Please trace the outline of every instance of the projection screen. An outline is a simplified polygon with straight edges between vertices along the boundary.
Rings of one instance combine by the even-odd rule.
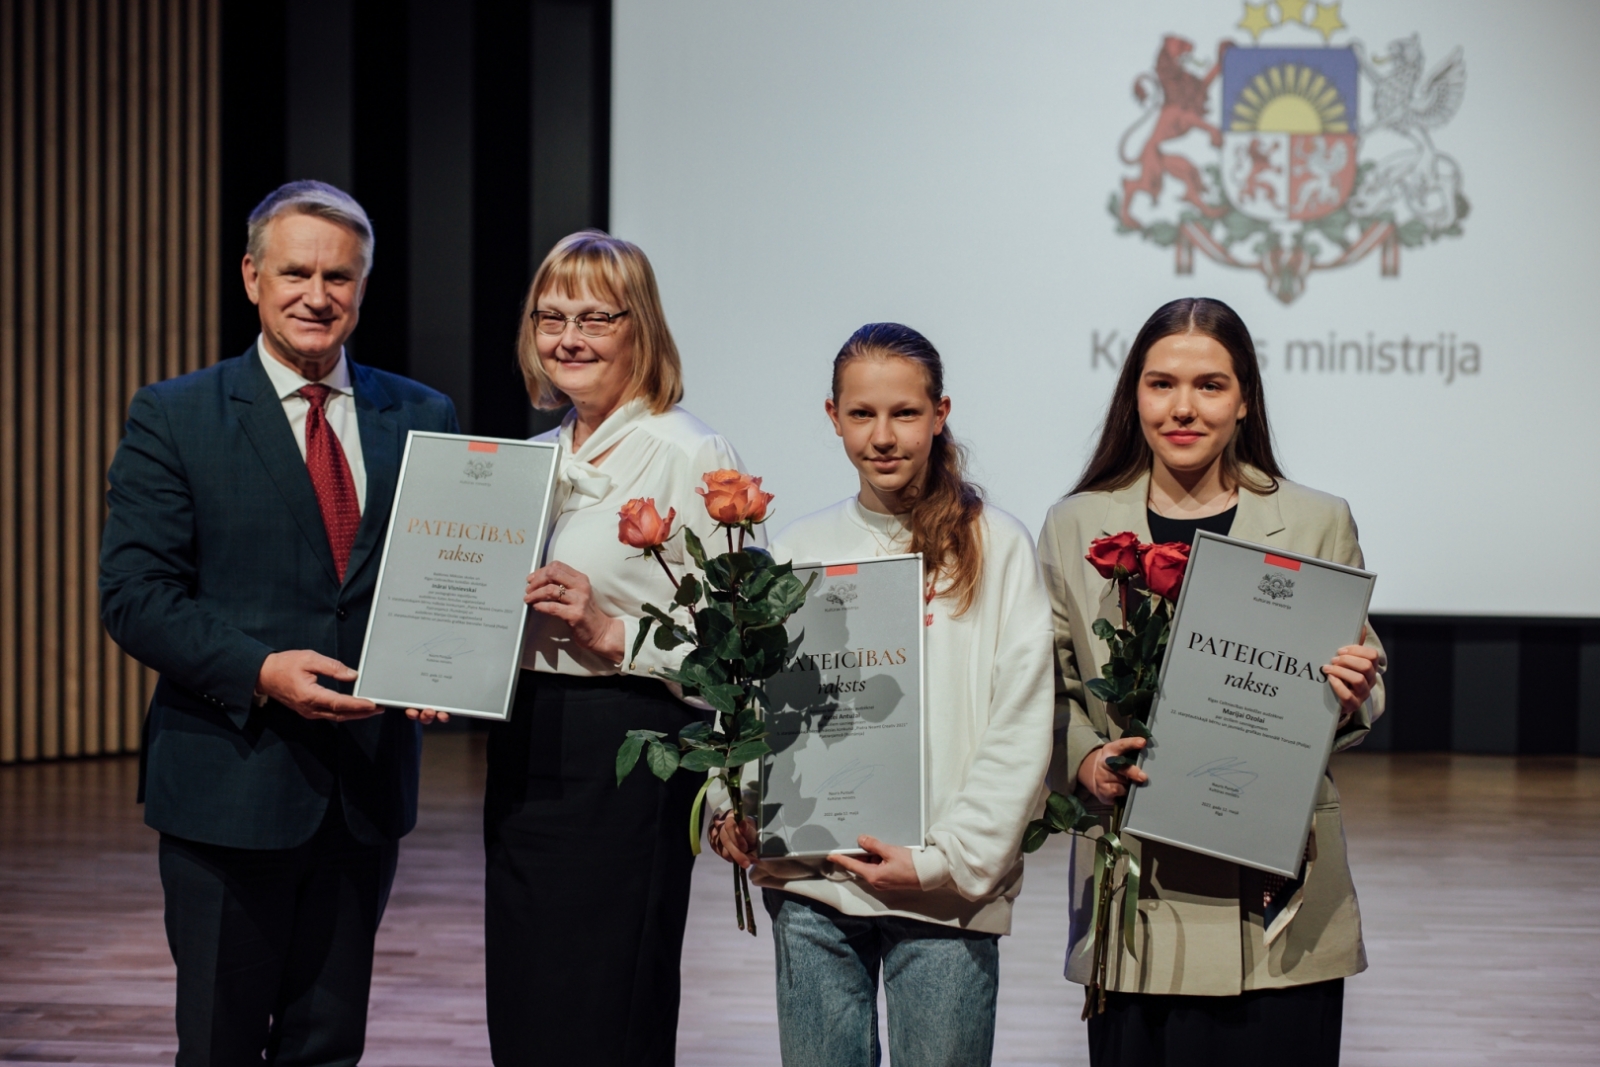
[[[1234,305],[1256,335],[1279,454],[1291,478],[1349,500],[1376,583],[1376,612],[1578,617],[1600,613],[1600,564],[1584,543],[1600,524],[1595,461],[1582,442],[1600,394],[1593,308],[1600,296],[1592,199],[1600,158],[1591,106],[1600,6],[1583,3],[1305,2],[988,3],[952,1],[616,2],[611,227],[651,255],[685,364],[688,408],[727,436],[777,497],[777,525],[853,493],[856,481],[822,412],[832,354],[865,321],[900,320],[926,333],[945,355],[954,433],[968,444],[990,500],[1034,529],[1083,468],[1126,346],[1150,311],[1175,296],[1212,295]]]

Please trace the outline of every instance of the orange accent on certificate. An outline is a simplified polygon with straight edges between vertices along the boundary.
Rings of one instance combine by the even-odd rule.
[[[498,444],[493,442],[474,441],[470,441],[468,445],[469,451],[473,452],[494,453],[498,452]]]
[[[825,576],[830,577],[853,575],[858,573],[858,567],[854,564],[842,564],[840,565],[829,566],[825,568]]]
[[[1271,554],[1266,554],[1264,558],[1267,564],[1295,571],[1299,571],[1302,565],[1300,561]]]

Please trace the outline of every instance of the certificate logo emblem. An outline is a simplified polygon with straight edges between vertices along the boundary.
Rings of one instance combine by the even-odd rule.
[[[823,595],[823,599],[841,608],[859,597],[854,583],[839,583],[829,588]]]
[[[1469,206],[1458,161],[1435,145],[1435,135],[1454,118],[1464,99],[1466,71],[1460,47],[1430,68],[1415,32],[1370,55],[1362,41],[1348,39],[1339,0],[1264,0],[1244,3],[1244,16],[1236,25],[1250,40],[1220,40],[1213,59],[1200,61],[1192,41],[1170,33],[1164,38],[1152,69],[1137,76],[1132,94],[1145,111],[1125,131],[1117,150],[1122,164],[1138,169],[1109,200],[1118,231],[1173,250],[1176,275],[1192,275],[1196,252],[1222,266],[1260,272],[1273,296],[1286,305],[1301,297],[1312,273],[1349,266],[1377,251],[1381,277],[1398,277],[1402,249],[1416,250],[1447,237],[1460,237]],[[1359,105],[1364,82],[1371,104],[1367,115]]]
[[[493,462],[485,460],[469,460],[462,473],[476,481],[481,481],[491,477],[493,470]]]
[[[1274,601],[1293,598],[1294,580],[1283,575],[1271,573],[1264,575],[1258,587],[1259,591]]]

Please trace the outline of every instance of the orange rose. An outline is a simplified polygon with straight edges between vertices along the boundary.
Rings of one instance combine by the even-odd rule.
[[[627,502],[619,512],[619,540],[636,549],[646,550],[658,547],[670,538],[676,509],[670,509],[664,520],[659,514],[654,500],[650,498],[637,498]]]
[[[702,477],[706,487],[695,489],[705,500],[707,511],[716,522],[726,526],[733,526],[760,523],[766,518],[767,509],[775,494],[761,492],[762,479],[729,469],[708,472]]]

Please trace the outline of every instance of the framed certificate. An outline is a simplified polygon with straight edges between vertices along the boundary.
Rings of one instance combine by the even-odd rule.
[[[774,751],[762,759],[760,769],[760,855],[765,858],[816,856],[833,852],[860,853],[857,837],[865,833],[891,844],[922,848],[926,829],[924,770],[924,612],[922,559],[919,554],[795,566],[797,577],[819,576],[803,607],[788,621],[789,633],[798,635],[790,649],[789,665],[766,683],[768,739]]]
[[[1130,789],[1123,826],[1128,833],[1292,878],[1299,874],[1318,789],[1327,764],[1339,716],[1338,703],[1320,670],[1341,646],[1359,642],[1376,576],[1367,572],[1201,531],[1195,537],[1151,716],[1152,739],[1139,758],[1150,782]]]
[[[406,445],[384,547],[354,694],[383,705],[434,708],[452,715],[507,720],[520,668],[526,607],[523,600],[527,575],[537,567],[548,528],[560,447],[554,443],[500,439],[411,431]]]

